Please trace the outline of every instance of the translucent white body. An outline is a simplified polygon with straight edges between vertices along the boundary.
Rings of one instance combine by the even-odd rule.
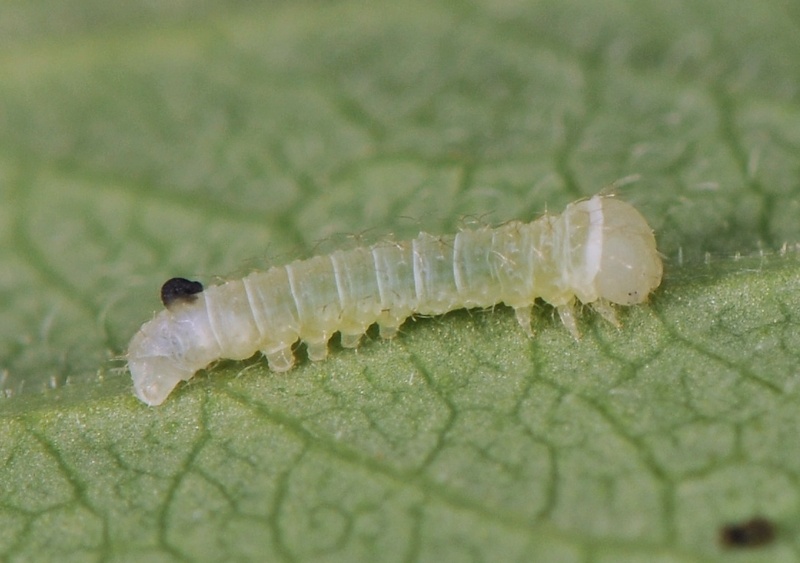
[[[391,338],[405,319],[414,314],[437,315],[457,308],[488,307],[501,302],[514,308],[521,326],[530,334],[532,304],[538,297],[556,307],[567,329],[578,338],[574,312],[576,300],[591,305],[609,321],[618,324],[611,304],[630,305],[641,303],[661,283],[662,265],[651,228],[634,206],[612,197],[596,196],[570,204],[560,216],[546,215],[530,223],[511,222],[499,227],[464,230],[455,235],[435,236],[423,233],[411,241],[384,243],[294,262],[208,288],[191,299],[172,304],[142,326],[130,343],[127,356],[136,395],[149,406],[161,404],[178,383],[219,358],[242,360],[261,350],[273,371],[286,371],[294,365],[293,344],[299,340],[305,341],[311,361],[326,358],[329,337],[338,330],[344,347],[355,347],[369,326],[378,322],[382,338]]]

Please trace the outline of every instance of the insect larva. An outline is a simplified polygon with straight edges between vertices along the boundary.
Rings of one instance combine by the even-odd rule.
[[[242,360],[261,350],[273,371],[287,371],[294,365],[293,344],[300,339],[306,343],[309,357],[313,362],[327,357],[329,337],[338,330],[343,347],[356,347],[368,327],[377,322],[382,338],[392,338],[406,318],[414,314],[437,315],[457,308],[488,307],[501,302],[514,308],[520,325],[531,336],[531,308],[538,297],[555,306],[564,325],[575,338],[579,336],[574,313],[576,300],[591,305],[608,321],[618,325],[612,304],[631,305],[643,302],[660,283],[663,269],[651,228],[634,206],[613,197],[599,195],[570,204],[561,215],[545,215],[530,223],[511,222],[496,228],[465,229],[455,235],[435,236],[423,233],[411,241],[384,243],[297,261],[202,290],[200,284],[179,279],[167,282],[161,292],[166,308],[142,326],[130,343],[127,356],[136,395],[149,406],[161,404],[178,383],[219,358]]]

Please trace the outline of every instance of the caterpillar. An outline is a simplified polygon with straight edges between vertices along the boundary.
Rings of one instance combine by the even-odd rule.
[[[463,230],[454,235],[434,236],[423,232],[410,241],[387,242],[293,262],[204,289],[199,283],[176,277],[163,285],[161,295],[165,308],[142,326],[129,343],[127,358],[136,396],[150,406],[161,404],[181,380],[189,380],[197,371],[222,358],[242,361],[260,350],[274,372],[290,370],[296,361],[291,347],[300,339],[306,343],[309,360],[316,361],[326,358],[330,336],[339,331],[343,348],[356,348],[368,327],[377,322],[381,338],[392,338],[409,315],[438,315],[458,308],[489,307],[501,302],[513,308],[523,330],[532,337],[531,310],[538,297],[554,306],[568,332],[579,339],[575,310],[577,301],[590,305],[608,321],[619,327],[614,306],[641,304],[661,282],[662,264],[651,227],[633,205],[609,195],[598,195],[569,204],[561,215],[546,214],[529,223],[512,221],[498,227]]]

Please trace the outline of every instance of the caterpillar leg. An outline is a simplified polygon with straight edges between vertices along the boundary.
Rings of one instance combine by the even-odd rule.
[[[327,357],[328,353],[328,345],[327,340],[319,342],[312,342],[306,341],[307,349],[308,356],[310,360],[314,361],[318,361],[323,360]]]
[[[522,307],[517,307],[514,309],[516,318],[519,324],[529,337],[533,337],[534,335],[532,328],[532,306],[526,306]]]
[[[621,324],[618,318],[617,312],[613,305],[607,301],[602,299],[599,299],[591,304],[592,308],[604,318],[608,322],[617,328],[621,328]]]
[[[573,299],[571,301],[563,305],[558,306],[557,309],[560,319],[575,340],[580,340],[580,333],[577,327],[577,324],[575,310],[575,303]]]
[[[295,360],[294,354],[292,352],[291,346],[286,347],[273,352],[261,352],[266,356],[269,367],[272,371],[278,372],[282,372],[290,370],[293,367]]]
[[[395,325],[379,324],[379,334],[382,339],[390,339],[394,338],[397,334],[400,325]]]
[[[341,333],[341,343],[342,347],[347,348],[357,348],[363,335],[363,331],[362,333],[353,334]]]

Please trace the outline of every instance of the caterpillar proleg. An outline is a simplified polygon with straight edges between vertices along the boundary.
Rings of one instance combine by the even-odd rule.
[[[630,204],[610,196],[598,195],[569,204],[561,215],[546,214],[530,223],[510,222],[495,228],[486,227],[438,237],[423,233],[411,241],[381,243],[302,260],[203,289],[200,284],[176,277],[164,284],[161,295],[166,308],[144,324],[129,344],[127,359],[137,397],[149,405],[160,405],[181,380],[189,380],[194,373],[220,358],[242,360],[260,350],[272,371],[288,371],[294,364],[293,344],[300,339],[306,343],[309,358],[314,361],[326,358],[329,338],[338,330],[343,347],[356,347],[370,324],[378,323],[381,337],[392,338],[406,318],[414,314],[437,315],[459,308],[488,307],[501,302],[515,309],[517,320],[531,336],[531,309],[537,297],[555,306],[565,327],[577,340],[579,336],[574,313],[577,301],[592,305],[604,318],[618,326],[613,304],[628,305],[642,303],[661,282],[662,264],[652,231],[643,216]]]

